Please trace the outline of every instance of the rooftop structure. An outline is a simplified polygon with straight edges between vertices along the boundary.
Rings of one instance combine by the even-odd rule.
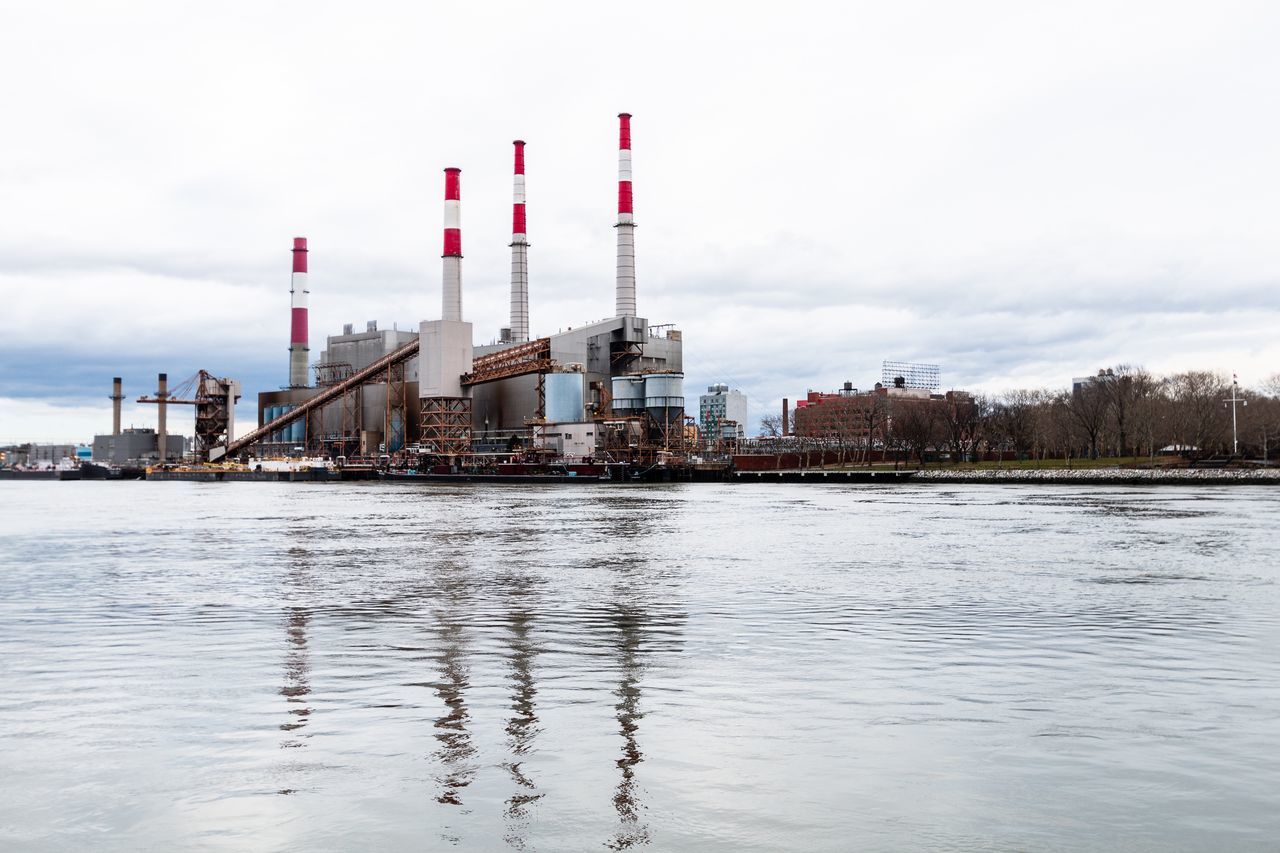
[[[892,387],[897,384],[896,379],[902,379],[906,388],[926,389],[930,391],[936,391],[941,387],[939,366],[935,364],[925,364],[900,361],[884,360],[882,364],[882,371],[881,382],[885,387]]]

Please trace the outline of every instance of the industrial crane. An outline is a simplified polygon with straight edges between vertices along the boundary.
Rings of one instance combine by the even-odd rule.
[[[241,396],[241,384],[237,380],[216,377],[203,369],[175,387],[172,392],[168,391],[166,374],[160,373],[158,391],[154,397],[142,396],[136,402],[158,404],[158,440],[161,463],[165,460],[167,429],[167,406],[173,404],[195,406],[196,455],[199,461],[221,458],[221,451],[231,439],[234,429],[234,406]]]

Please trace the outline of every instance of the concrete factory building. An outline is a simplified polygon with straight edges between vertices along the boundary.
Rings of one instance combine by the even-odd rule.
[[[699,423],[703,436],[710,441],[720,440],[741,439],[745,437],[745,430],[748,419],[748,401],[746,395],[723,384],[708,385],[707,394],[701,395],[699,405]]]
[[[299,387],[299,362],[306,354],[308,248],[304,237],[295,239],[291,301],[290,385],[259,395],[259,429],[228,445],[232,454],[257,444],[261,452],[287,452],[296,446],[336,456],[416,450],[448,456],[536,447],[567,457],[591,457],[596,449],[621,452],[684,435],[682,334],[670,325],[652,326],[636,312],[634,223],[632,205],[630,114],[620,114],[615,316],[540,338],[530,338],[528,242],[525,206],[525,142],[515,140],[511,250],[510,320],[495,344],[475,346],[472,324],[463,319],[460,169],[445,169],[441,319],[423,321],[417,331],[380,330],[371,322],[365,332],[330,336],[315,370],[315,387]]]
[[[150,428],[121,428],[123,393],[123,377],[114,377],[112,391],[113,416],[111,433],[95,435],[92,444],[92,461],[106,465],[151,464],[160,462],[162,443],[165,450],[163,458],[170,461],[181,459],[187,448],[186,439],[181,435],[171,435],[163,428],[164,420],[161,416],[162,433]],[[166,387],[167,374],[160,374],[160,387]]]
[[[153,428],[126,428],[121,433],[112,435],[104,434],[94,436],[92,448],[92,461],[102,464],[126,465],[132,463],[151,463],[159,461],[159,436]],[[181,459],[185,451],[185,438],[180,435],[166,435],[166,458],[170,460]]]

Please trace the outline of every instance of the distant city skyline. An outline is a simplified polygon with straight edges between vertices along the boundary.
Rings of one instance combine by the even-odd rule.
[[[121,8],[78,3],[10,7],[0,39],[0,69],[14,84],[3,97],[8,130],[0,173],[0,443],[87,441],[110,428],[110,378],[124,376],[126,401],[154,391],[158,371],[179,382],[202,368],[242,380],[241,426],[252,421],[256,393],[288,384],[290,247],[295,236],[310,240],[311,360],[346,322],[412,329],[440,311],[440,170],[460,166],[465,189],[464,312],[482,343],[508,324],[511,140],[527,140],[530,326],[539,335],[613,314],[616,113],[633,112],[638,315],[684,331],[687,409],[701,387],[722,382],[749,395],[753,422],[809,388],[870,387],[886,358],[941,365],[944,388],[1068,387],[1073,377],[1127,362],[1161,373],[1215,369],[1255,388],[1280,369],[1280,267],[1273,200],[1280,194],[1280,117],[1268,108],[1280,73],[1280,11],[1267,3],[1080,3],[1067,8],[1004,3],[885,5],[575,4],[429,8],[407,3],[356,14],[346,7],[288,2],[233,11],[144,2]],[[125,402],[124,425],[154,426],[154,409]],[[190,431],[183,412],[172,429]]]

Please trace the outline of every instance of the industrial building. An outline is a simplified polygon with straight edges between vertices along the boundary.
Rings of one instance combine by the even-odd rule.
[[[79,454],[79,447],[71,444],[49,444],[25,443],[0,447],[0,468],[51,469],[66,460],[76,459]]]
[[[92,446],[92,461],[105,465],[122,465],[158,463],[162,460],[161,447],[161,433],[152,428],[121,428],[121,406],[123,399],[123,377],[114,377],[112,387],[112,431],[108,434],[98,434],[94,436]],[[170,435],[165,432],[163,437],[164,459],[175,460],[183,458],[186,447],[186,439],[181,435]],[[167,394],[167,374],[159,374],[160,384]]]
[[[931,393],[928,389],[908,387],[905,377],[898,376],[890,386],[877,382],[872,390],[862,392],[847,381],[838,392],[826,393],[810,390],[804,399],[797,400],[791,419],[795,436],[871,446],[881,444],[893,433],[895,419],[900,419],[913,407],[928,406],[930,412],[942,413],[946,408],[971,399],[968,393],[961,391],[950,391],[944,394]]]
[[[263,456],[288,455],[296,446],[337,456],[399,451],[419,435],[417,358],[389,367],[378,380],[352,387],[334,402],[308,418],[298,420],[266,437],[260,446]],[[365,331],[355,332],[352,324],[345,325],[341,334],[328,336],[319,361],[314,366],[314,385],[261,392],[258,396],[258,425],[274,420],[315,397],[318,391],[340,385],[355,374],[418,339],[417,331],[378,329],[376,321],[368,321]]]
[[[708,385],[707,393],[700,397],[699,406],[699,426],[705,439],[709,442],[738,439],[743,439],[748,418],[748,401],[746,395],[723,384]]]
[[[334,456],[415,453],[446,457],[530,449],[561,456],[637,460],[686,442],[681,332],[672,325],[653,325],[637,314],[630,114],[619,114],[617,253],[612,317],[543,337],[531,337],[529,255],[526,209],[525,141],[515,140],[511,247],[510,318],[497,343],[477,346],[463,311],[460,169],[445,168],[444,214],[440,317],[423,321],[416,331],[380,330],[371,322],[364,332],[329,336],[309,387],[300,366],[307,354],[308,249],[306,238],[294,239],[288,385],[258,396],[258,429],[226,445],[230,456],[254,448],[261,454],[286,453],[294,448]]]
[[[118,434],[105,434],[95,435],[93,441],[92,460],[97,463],[111,465],[148,464],[159,461],[159,444],[156,430],[149,428],[126,428]],[[180,459],[184,454],[185,438],[180,435],[167,435],[166,440],[166,458],[173,460]]]

